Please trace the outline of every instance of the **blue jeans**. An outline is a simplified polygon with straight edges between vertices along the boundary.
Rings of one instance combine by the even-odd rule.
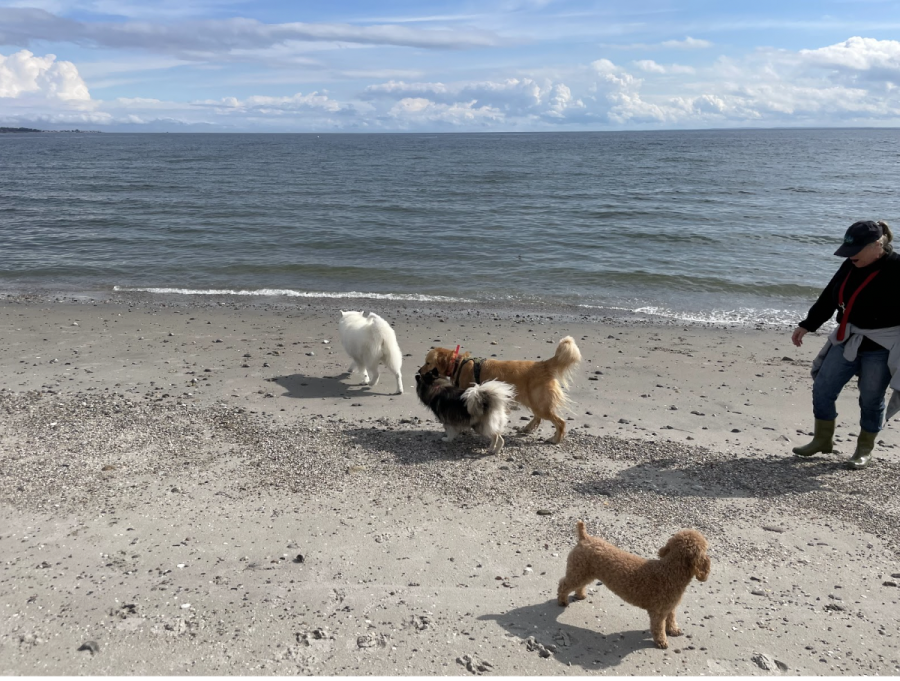
[[[860,427],[867,432],[876,433],[882,429],[886,404],[884,396],[892,378],[887,363],[889,353],[888,349],[859,352],[854,362],[847,361],[843,356],[844,347],[840,345],[833,345],[828,352],[814,380],[813,391],[813,406],[814,418],[822,420],[835,420],[837,416],[836,401],[842,389],[854,375],[858,374],[859,402],[861,412]]]

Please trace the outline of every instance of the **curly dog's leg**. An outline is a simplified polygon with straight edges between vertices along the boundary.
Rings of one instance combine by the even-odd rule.
[[[666,627],[667,613],[655,612],[650,612],[650,626],[651,632],[654,642],[658,648],[665,649],[668,647],[668,643],[665,629]]]
[[[675,611],[673,610],[667,615],[666,620],[666,633],[671,636],[679,636],[683,635],[683,631],[682,631],[677,623],[676,618]]]
[[[587,597],[586,590],[586,585],[592,581],[592,576],[586,579],[578,579],[574,577],[570,578],[568,574],[560,580],[558,590],[557,598],[559,606],[568,606],[568,594],[574,591],[574,598],[581,601]]]

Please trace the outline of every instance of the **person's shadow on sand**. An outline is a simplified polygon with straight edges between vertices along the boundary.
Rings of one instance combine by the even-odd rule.
[[[626,656],[636,651],[656,647],[648,629],[613,632],[603,632],[600,624],[596,630],[562,623],[557,620],[565,611],[554,599],[543,603],[516,608],[502,614],[481,615],[478,619],[484,621],[494,621],[513,635],[521,639],[524,649],[535,655],[552,658],[564,665],[578,666],[590,671],[609,670],[621,664]]]
[[[828,478],[845,475],[841,461],[824,458],[806,460],[786,456],[772,459],[738,458],[716,461],[707,461],[685,465],[676,459],[657,459],[636,464],[609,477],[575,483],[574,488],[582,493],[606,496],[617,496],[628,490],[639,491],[651,489],[664,496],[676,497],[680,496],[726,498],[773,498],[786,495],[822,491],[831,482]]]
[[[383,397],[386,391],[391,394],[390,383],[386,386],[383,378],[373,389],[361,382],[360,374],[353,374],[347,371],[333,377],[309,376],[298,374],[276,377],[270,380],[286,390],[285,396],[303,399],[340,398],[348,396],[354,399],[375,396]]]

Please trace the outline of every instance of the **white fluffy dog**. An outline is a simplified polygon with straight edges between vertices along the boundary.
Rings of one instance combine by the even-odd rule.
[[[394,331],[386,321],[373,312],[342,311],[339,326],[342,345],[353,361],[350,372],[358,368],[362,372],[364,384],[374,387],[379,379],[379,364],[383,364],[395,375],[397,382],[397,394],[403,394],[401,371],[402,355]]]

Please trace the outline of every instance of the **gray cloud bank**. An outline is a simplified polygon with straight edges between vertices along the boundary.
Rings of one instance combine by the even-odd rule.
[[[0,8],[0,44],[31,47],[38,41],[79,44],[118,49],[141,49],[184,57],[208,55],[230,50],[262,49],[291,41],[336,42],[360,45],[410,47],[426,49],[466,49],[496,47],[510,42],[492,33],[482,30],[424,29],[393,25],[356,26],[345,24],[321,24],[301,23],[265,24],[253,19],[241,18],[181,22],[176,25],[133,21],[121,23],[86,23],[60,17],[41,9],[27,8]]]

